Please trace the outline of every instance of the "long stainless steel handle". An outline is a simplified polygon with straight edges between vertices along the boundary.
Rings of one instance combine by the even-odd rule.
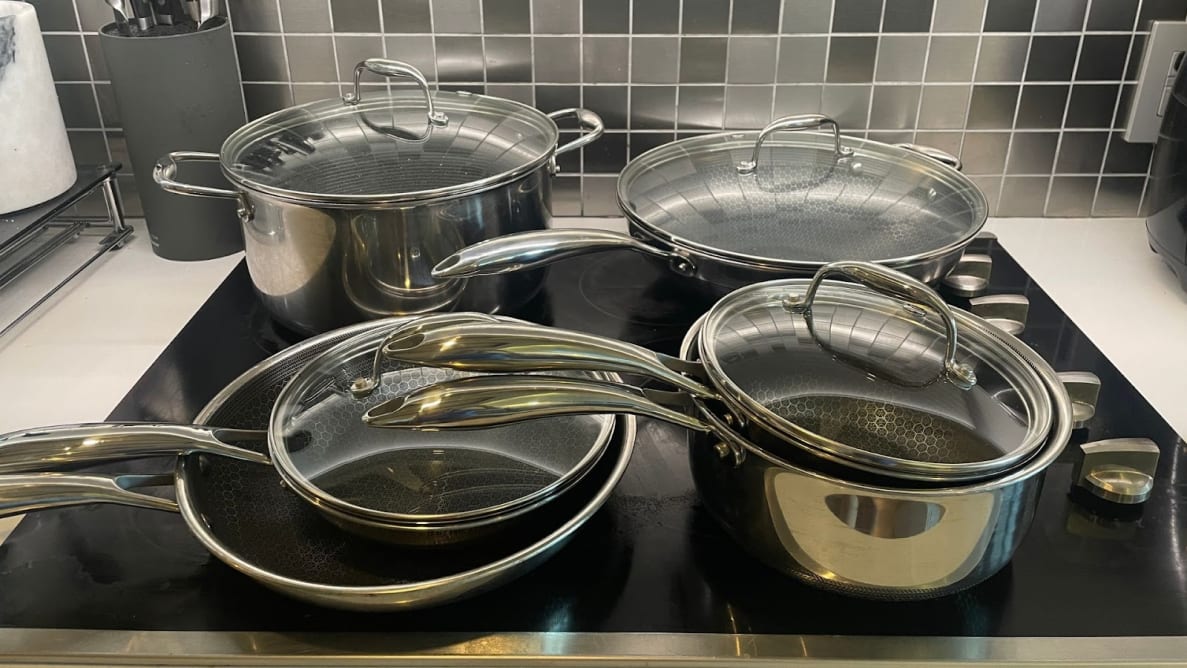
[[[0,473],[21,473],[50,470],[60,467],[148,456],[200,452],[265,464],[271,463],[265,454],[236,446],[234,442],[256,442],[266,440],[266,431],[223,429],[186,425],[141,423],[92,423],[48,427],[0,435]]]
[[[401,76],[411,78],[421,90],[425,97],[427,110],[427,118],[432,125],[439,126],[447,125],[448,121],[447,115],[435,109],[431,91],[427,81],[421,72],[413,66],[404,62],[380,58],[370,58],[358,63],[354,71],[354,90],[343,97],[343,101],[349,105],[357,105],[362,101],[361,92],[361,77],[364,71],[370,71],[383,77],[396,77]]]
[[[604,123],[600,116],[592,111],[580,108],[566,108],[549,113],[547,116],[554,121],[569,116],[575,116],[583,129],[588,130],[574,141],[558,146],[553,154],[552,171],[554,175],[559,172],[559,167],[556,166],[555,157],[578,149],[591,143],[601,137],[604,132]]]
[[[362,417],[370,426],[427,430],[487,428],[541,418],[579,414],[627,413],[655,418],[697,431],[712,431],[711,424],[689,414],[696,410],[688,396],[679,393],[648,390],[609,382],[556,377],[503,375],[499,376],[480,376],[453,380],[423,387],[374,407]]]
[[[954,169],[961,172],[963,168],[963,162],[956,156],[940,149],[924,145],[908,143],[899,143],[898,147],[917,153]]]
[[[814,129],[827,125],[831,125],[833,130],[834,148],[835,157],[839,159],[852,155],[853,151],[842,145],[839,125],[833,118],[820,114],[804,114],[783,117],[775,120],[761,131],[755,143],[750,160],[741,162],[737,166],[737,171],[741,174],[753,174],[757,168],[760,149],[769,136],[775,132]]]
[[[240,193],[235,190],[206,186],[202,186],[184,183],[175,179],[179,163],[189,161],[220,161],[220,156],[214,153],[185,151],[175,151],[160,158],[154,167],[153,176],[156,183],[165,191],[176,194],[203,197],[234,199],[240,200]]]
[[[703,370],[699,365],[620,341],[579,332],[523,323],[469,323],[426,329],[392,337],[382,348],[383,354],[390,359],[427,366],[448,368],[465,371],[498,373],[565,370],[606,371],[644,375],[666,383],[698,397],[714,398],[717,394],[698,379],[703,377]]]
[[[679,273],[692,273],[696,270],[686,258],[657,248],[625,234],[601,230],[571,229],[558,229],[510,234],[481,242],[465,248],[444,259],[432,269],[433,278],[462,278],[506,273],[537,268],[566,258],[610,250],[630,250],[668,261]]]
[[[35,473],[24,475],[0,475],[0,518],[47,509],[101,503],[108,503],[175,512],[179,510],[176,501],[133,491],[140,487],[172,485],[173,475],[130,475],[114,476]]]
[[[874,263],[857,261],[842,261],[826,264],[818,270],[802,298],[790,298],[798,310],[810,315],[812,303],[823,280],[830,275],[840,274],[889,296],[906,300],[915,304],[927,306],[937,313],[943,322],[946,338],[946,348],[943,368],[936,380],[946,377],[953,385],[968,390],[976,384],[976,377],[972,367],[955,361],[958,348],[958,330],[954,316],[948,306],[936,292],[924,284],[902,273]]]
[[[408,335],[420,334],[435,328],[475,322],[492,323],[499,322],[497,318],[487,314],[470,312],[434,314],[417,318],[411,322],[394,326],[391,331],[377,346],[370,375],[352,380],[350,390],[355,397],[360,398],[368,396],[379,386],[381,379],[381,366],[384,359],[384,348],[389,342]]]

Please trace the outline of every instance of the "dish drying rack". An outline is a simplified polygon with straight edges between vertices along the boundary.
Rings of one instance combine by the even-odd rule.
[[[0,214],[0,337],[4,336],[103,255],[124,245],[134,230],[127,223],[115,181],[120,162],[100,165],[77,167],[78,179],[69,190],[48,202],[9,214]],[[79,248],[65,257],[58,255],[53,262],[64,266],[48,280],[54,283],[48,291],[41,287],[44,279],[23,282],[18,279],[39,266],[47,268],[45,262],[65,247]],[[102,198],[107,210],[107,216],[85,213],[77,205],[97,191]],[[87,249],[85,242],[89,238],[97,238],[96,245]]]

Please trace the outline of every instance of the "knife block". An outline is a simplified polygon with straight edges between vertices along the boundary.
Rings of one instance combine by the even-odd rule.
[[[168,194],[156,184],[151,173],[158,159],[169,152],[182,150],[218,153],[226,137],[247,122],[242,87],[230,25],[225,19],[217,19],[215,24],[201,31],[173,35],[129,37],[120,34],[114,23],[104,27],[99,35],[127,145],[133,175],[141,199],[154,252],[161,257],[174,260],[201,260],[228,255],[243,249],[242,232],[234,201]],[[202,185],[229,187],[215,163],[187,166],[186,181]]]

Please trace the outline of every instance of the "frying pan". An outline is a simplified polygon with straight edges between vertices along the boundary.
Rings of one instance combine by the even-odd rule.
[[[614,433],[604,456],[576,485],[533,517],[533,521],[501,534],[500,539],[462,549],[430,552],[380,545],[340,530],[314,508],[285,487],[276,469],[241,460],[195,453],[179,456],[173,476],[121,476],[43,473],[0,475],[0,516],[42,509],[96,503],[111,503],[180,513],[194,535],[218,559],[268,588],[303,601],[335,608],[366,611],[406,610],[441,604],[476,594],[525,574],[560,549],[609,497],[631,459],[636,431],[634,418],[617,418]],[[389,320],[367,323],[327,333],[290,348],[251,368],[219,393],[200,413],[195,422],[234,425],[248,430],[265,428],[274,403],[290,377],[329,347],[348,338],[396,322]],[[173,482],[177,501],[140,492],[140,488]],[[29,462],[29,470],[45,462]]]
[[[614,422],[608,415],[554,420],[531,427],[500,430],[466,436],[431,434],[412,439],[367,427],[359,418],[370,405],[411,389],[459,375],[413,365],[375,367],[376,351],[386,337],[405,331],[417,331],[439,315],[423,319],[392,321],[329,347],[299,370],[278,394],[265,430],[235,430],[191,425],[99,424],[47,427],[0,436],[0,473],[26,471],[30,462],[42,462],[41,469],[154,454],[196,451],[274,465],[291,490],[340,527],[378,540],[405,545],[440,546],[479,541],[513,523],[530,521],[531,514],[563,494],[597,462],[613,434]],[[354,382],[362,376],[371,384],[368,393],[355,393]],[[474,313],[467,319],[495,323],[493,317]]]

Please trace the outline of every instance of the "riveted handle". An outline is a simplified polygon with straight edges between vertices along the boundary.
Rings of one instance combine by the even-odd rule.
[[[133,491],[140,487],[172,485],[173,475],[124,475],[120,476],[80,475],[49,473],[36,473],[24,475],[0,475],[0,518],[46,509],[103,503],[107,503],[174,512],[178,512],[177,503],[173,500]]]
[[[410,332],[387,341],[382,348],[384,356],[402,362],[472,372],[505,373],[569,370],[631,373],[651,377],[697,397],[715,397],[716,393],[696,378],[704,377],[700,365],[649,350],[633,344],[580,332],[525,323],[500,323],[463,323]]]
[[[958,331],[955,319],[949,307],[936,292],[924,284],[902,273],[874,263],[855,261],[843,261],[826,264],[818,270],[802,297],[794,296],[788,298],[795,309],[810,318],[812,305],[820,285],[827,276],[839,274],[888,296],[931,308],[941,318],[945,330],[946,344],[943,368],[936,377],[921,384],[926,385],[945,378],[954,385],[962,389],[971,389],[976,383],[976,375],[971,367],[956,361],[958,346]]]
[[[591,143],[601,137],[604,133],[604,123],[600,116],[592,111],[580,108],[568,108],[552,112],[546,115],[554,121],[568,116],[576,117],[581,126],[586,132],[576,140],[557,147],[554,153],[551,170],[554,175],[560,171],[555,162],[555,157],[578,149]]]
[[[175,194],[201,197],[235,199],[240,200],[240,193],[235,190],[214,187],[189,184],[176,180],[176,175],[179,163],[191,161],[220,162],[220,156],[214,153],[185,151],[177,151],[168,154],[159,159],[154,167],[153,174],[154,181],[165,191]]]
[[[209,428],[201,426],[145,423],[90,423],[37,428],[0,435],[0,473],[20,473],[155,455],[174,455],[192,452],[201,452],[269,465],[269,459],[265,454],[234,445],[238,443],[258,443],[266,440],[267,435],[264,431]]]
[[[372,408],[362,418],[371,426],[420,430],[477,429],[548,417],[581,414],[637,414],[662,420],[696,431],[713,431],[709,424],[690,414],[696,410],[690,398],[682,393],[649,390],[610,382],[549,376],[495,375],[457,379],[426,386]]]
[[[956,156],[940,149],[924,145],[908,143],[902,143],[895,145],[901,148],[914,152],[941,163],[958,171],[962,171],[963,167],[962,161]]]
[[[741,174],[753,174],[757,168],[759,153],[762,145],[768,137],[776,132],[815,129],[827,125],[832,125],[834,144],[834,155],[838,159],[853,155],[853,151],[842,146],[839,125],[833,118],[820,114],[805,114],[779,118],[768,125],[761,131],[756,141],[750,160],[741,162],[737,166],[737,171]]]
[[[404,77],[411,78],[421,90],[425,97],[427,110],[427,118],[432,125],[439,126],[447,125],[449,117],[435,109],[431,91],[427,81],[421,72],[413,66],[404,62],[380,58],[369,58],[357,64],[354,73],[354,90],[343,97],[343,101],[349,105],[357,105],[362,101],[361,92],[361,77],[365,70],[386,77]]]

